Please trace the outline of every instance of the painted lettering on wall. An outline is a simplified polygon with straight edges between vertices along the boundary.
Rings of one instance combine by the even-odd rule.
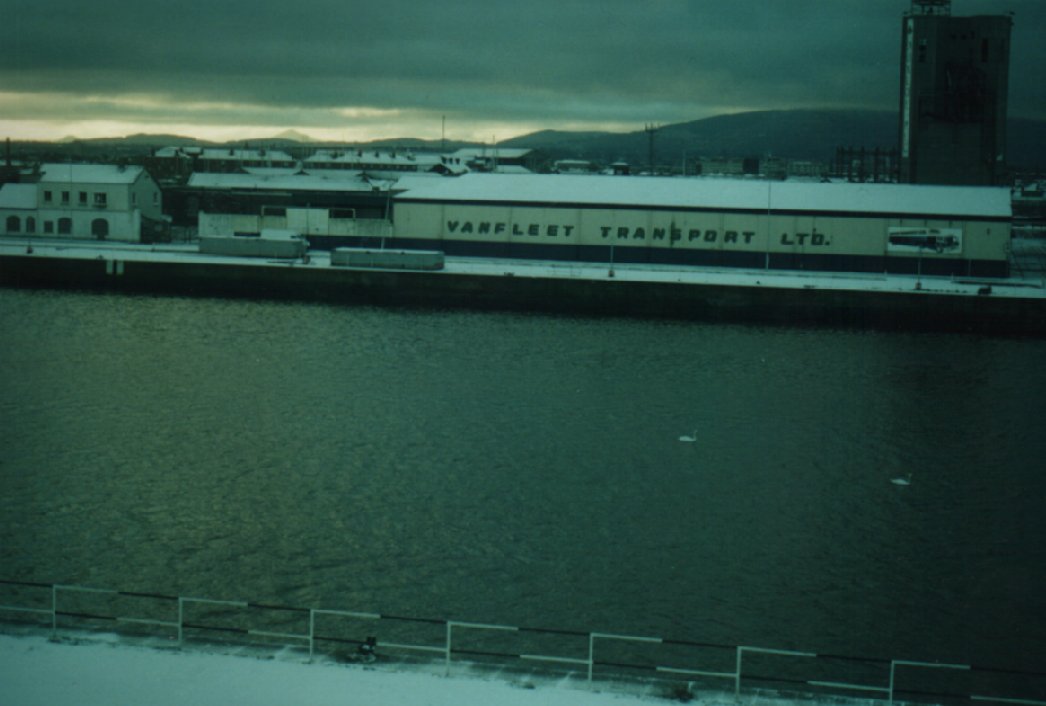
[[[547,224],[541,224],[533,223],[527,224],[481,221],[477,222],[469,221],[447,220],[446,224],[448,232],[454,234],[500,235],[507,232],[514,236],[545,237],[572,237],[575,225]]]
[[[797,245],[801,247],[806,245],[818,247],[823,246],[828,246],[832,243],[825,234],[817,232],[815,229],[812,233],[798,232],[793,234],[785,233],[781,233],[780,243],[783,245],[792,246]]]
[[[601,240],[627,241],[631,244],[649,243],[673,245],[680,242],[702,246],[726,245],[753,246],[757,234],[753,231],[724,230],[692,228],[684,229],[672,225],[651,227],[638,226],[602,225],[597,227]],[[447,233],[463,235],[509,235],[516,238],[572,238],[575,234],[576,226],[567,224],[518,223],[490,221],[447,220],[446,227]],[[829,236],[815,229],[811,232],[780,233],[779,244],[790,247],[827,247],[832,244]]]
[[[736,244],[740,243],[751,244],[756,232],[748,231],[739,232],[730,230],[720,233],[716,230],[688,229],[686,233],[687,242],[700,242],[713,244],[718,242]],[[631,228],[623,227],[600,226],[601,238],[607,239],[613,236],[618,239],[641,240],[647,240],[647,230],[642,227]],[[667,240],[672,243],[681,241],[684,236],[684,231],[676,227],[663,228],[657,227],[650,229],[650,241],[663,241]]]

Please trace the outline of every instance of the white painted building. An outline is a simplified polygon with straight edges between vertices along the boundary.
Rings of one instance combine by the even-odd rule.
[[[31,235],[36,234],[39,230],[37,207],[37,184],[10,183],[0,187],[0,227],[3,233],[11,235],[27,234]]]
[[[5,184],[0,191],[0,226],[4,235],[46,236],[91,239],[106,239],[133,242],[142,241],[142,229],[163,222],[161,191],[143,167],[87,164],[43,164],[36,183]]]

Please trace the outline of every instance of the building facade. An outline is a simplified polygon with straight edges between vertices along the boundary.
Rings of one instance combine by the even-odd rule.
[[[951,0],[912,0],[911,10],[903,16],[902,28],[900,123],[900,181],[908,183],[988,185],[1003,183],[1006,177],[1006,128],[1009,61],[1012,20],[1010,16],[983,16],[957,17],[951,15]]]
[[[0,198],[0,220],[5,235],[48,236],[93,239],[107,239],[134,242],[153,240],[157,229],[163,230],[162,201],[160,189],[145,170],[136,166],[77,164],[43,164],[36,183],[4,185],[5,198]]]

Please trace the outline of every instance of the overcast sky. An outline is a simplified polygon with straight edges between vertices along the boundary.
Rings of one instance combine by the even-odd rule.
[[[292,128],[317,138],[355,141],[391,137],[440,138],[444,115],[448,139],[499,140],[542,128],[635,130],[647,123],[669,124],[738,111],[801,108],[860,108],[898,110],[900,19],[911,0],[367,0],[136,0],[4,0],[0,32],[0,137],[49,139],[168,132],[209,139],[258,138]],[[1046,119],[1046,0],[953,0],[953,15],[1015,13],[1011,58],[1010,115]]]

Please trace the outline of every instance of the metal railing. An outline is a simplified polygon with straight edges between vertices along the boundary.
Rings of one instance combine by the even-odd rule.
[[[697,687],[725,691],[730,683],[735,697],[745,688],[852,696],[859,694],[886,701],[983,702],[1029,706],[1046,706],[1046,673],[983,668],[970,665],[895,659],[868,658],[751,646],[728,645],[655,637],[400,616],[361,611],[304,608],[236,600],[224,600],[0,579],[0,621],[47,625],[53,637],[61,630],[103,629],[175,640],[179,646],[195,639],[297,647],[313,658],[319,653],[342,657],[344,648],[358,648],[379,633],[382,659],[441,661],[448,675],[455,661],[473,666],[493,663],[500,667],[532,665],[544,671],[579,671],[588,682],[636,676],[655,680],[685,682],[688,691]]]

